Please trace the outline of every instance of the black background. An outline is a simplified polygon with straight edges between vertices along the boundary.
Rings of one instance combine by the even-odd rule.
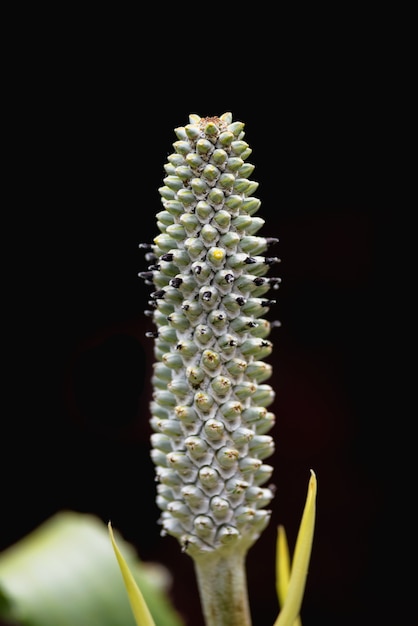
[[[11,161],[12,198],[10,202],[11,226],[3,230],[8,251],[7,272],[11,292],[3,304],[8,320],[4,328],[5,357],[4,402],[1,447],[2,504],[0,549],[6,548],[57,511],[67,509],[97,514],[105,523],[109,520],[137,549],[141,559],[164,562],[174,573],[173,597],[188,626],[203,626],[191,560],[182,554],[174,538],[160,538],[149,444],[148,406],[151,394],[152,341],[144,336],[153,327],[144,313],[150,291],[136,275],[148,266],[138,245],[156,236],[155,213],[161,209],[158,187],[162,185],[163,166],[175,140],[174,128],[187,123],[189,113],[212,116],[231,111],[235,120],[245,121],[246,139],[254,151],[248,161],[256,165],[252,178],[259,182],[260,214],[267,222],[260,233],[281,239],[272,252],[283,259],[276,272],[283,280],[269,319],[280,319],[282,327],[272,331],[275,403],[274,482],[277,486],[271,524],[248,555],[248,581],[255,626],[271,625],[278,612],[274,586],[274,553],[277,524],[284,524],[293,548],[312,467],[318,480],[316,532],[302,615],[304,626],[391,624],[396,600],[384,590],[390,587],[393,529],[402,506],[389,465],[394,453],[394,442],[384,417],[390,409],[390,391],[381,375],[390,366],[386,356],[394,339],[386,318],[393,302],[386,251],[386,218],[395,210],[388,164],[391,130],[386,123],[385,89],[372,72],[354,76],[348,59],[318,76],[317,66],[306,59],[294,70],[263,78],[256,72],[231,81],[223,72],[194,81],[186,72],[162,68],[158,78],[123,55],[93,50],[81,59],[68,52],[52,63],[49,52],[35,62],[25,59],[24,100],[19,99]]]

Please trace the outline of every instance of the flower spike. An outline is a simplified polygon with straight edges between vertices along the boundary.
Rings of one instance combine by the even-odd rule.
[[[272,468],[259,475],[263,460],[274,453],[274,442],[268,432],[276,419],[266,408],[274,399],[273,389],[265,382],[272,374],[271,366],[263,362],[273,350],[268,337],[272,325],[263,317],[275,301],[260,297],[280,280],[264,277],[277,259],[262,254],[279,239],[257,234],[265,222],[255,215],[261,204],[252,196],[258,184],[250,180],[255,166],[245,161],[251,152],[244,140],[244,124],[233,120],[230,112],[220,116],[204,117],[190,115],[188,124],[175,129],[174,151],[168,158],[160,194],[163,208],[156,216],[158,232],[151,245],[140,244],[153,258],[153,264],[139,275],[151,288],[151,313],[157,331],[146,333],[154,342],[155,355],[151,425],[156,434],[164,435],[164,444],[159,437],[151,437],[157,481],[163,485],[170,479],[171,489],[160,492],[157,502],[161,510],[162,531],[177,538],[183,549],[194,558],[224,549],[226,538],[245,552],[255,542],[270,520],[270,511],[265,508],[273,498],[273,488],[265,487],[261,499],[251,499],[252,489],[260,487],[271,474]],[[226,485],[230,479],[248,484],[238,504],[231,496]],[[200,491],[199,508],[195,509],[185,495],[192,486]],[[238,432],[251,433],[242,445]],[[219,515],[219,502],[224,503],[225,515]],[[178,486],[172,487],[172,475],[176,476]]]

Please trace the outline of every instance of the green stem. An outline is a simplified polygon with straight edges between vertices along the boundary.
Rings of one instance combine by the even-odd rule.
[[[229,551],[225,552],[221,550],[209,555],[201,556],[194,560],[195,569],[206,626],[252,626],[249,604],[245,564],[245,555],[240,551]]]

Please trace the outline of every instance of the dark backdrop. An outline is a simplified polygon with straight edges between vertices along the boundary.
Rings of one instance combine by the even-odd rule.
[[[246,138],[253,150],[251,157],[262,203],[259,213],[267,222],[261,233],[281,239],[273,251],[283,260],[276,273],[283,279],[275,307],[268,316],[283,323],[272,332],[275,400],[277,450],[272,460],[276,490],[271,524],[248,556],[250,597],[256,626],[271,625],[278,611],[273,587],[276,526],[283,523],[293,548],[312,467],[318,478],[318,512],[313,551],[303,608],[304,625],[390,624],[394,606],[386,589],[390,532],[400,507],[387,467],[391,437],[381,417],[389,397],[380,377],[386,348],[393,340],[387,328],[383,303],[390,304],[392,294],[382,273],[383,245],[382,218],[392,207],[386,157],[386,138],[374,93],[366,79],[351,90],[342,83],[318,83],[313,74],[287,83],[283,90],[267,81],[233,90],[207,100],[203,92],[179,99],[154,95],[151,81],[103,63],[102,70],[91,62],[75,72],[70,58],[57,72],[47,70],[33,82],[32,103],[20,127],[17,168],[11,211],[13,222],[9,258],[11,293],[4,305],[11,317],[4,329],[7,352],[0,467],[2,482],[0,549],[6,548],[60,509],[96,513],[106,524],[109,519],[137,549],[142,559],[163,561],[176,574],[173,597],[190,626],[202,626],[191,561],[170,537],[160,538],[152,467],[149,455],[149,411],[152,343],[144,334],[153,327],[145,314],[149,290],[136,275],[148,266],[137,244],[150,241],[157,234],[154,215],[161,207],[158,190],[164,175],[163,166],[175,140],[173,129],[188,122],[188,114],[217,115],[231,110],[235,119],[245,122]]]

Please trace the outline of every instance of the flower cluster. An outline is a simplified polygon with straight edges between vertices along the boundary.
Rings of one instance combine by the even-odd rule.
[[[151,403],[151,455],[156,468],[157,498],[163,531],[177,538],[185,550],[192,555],[213,551],[240,541],[250,547],[269,522],[270,511],[265,508],[273,497],[273,487],[264,487],[274,469],[263,461],[274,452],[274,441],[268,433],[276,420],[269,408],[274,400],[274,391],[266,381],[272,376],[272,366],[264,360],[272,353],[272,343],[268,338],[273,324],[264,317],[275,301],[265,297],[269,290],[278,288],[280,279],[267,276],[269,268],[280,260],[264,254],[278,239],[256,235],[265,222],[256,214],[261,204],[253,195],[259,184],[249,179],[255,167],[245,161],[252,152],[244,138],[243,123],[232,120],[230,112],[217,117],[190,116],[188,125],[175,129],[174,153],[169,156],[165,169],[164,185],[159,189],[163,208],[156,216],[159,233],[151,244],[142,244],[150,267],[139,275],[152,287],[147,315],[151,316],[157,331],[146,333],[154,339],[153,396]]]

